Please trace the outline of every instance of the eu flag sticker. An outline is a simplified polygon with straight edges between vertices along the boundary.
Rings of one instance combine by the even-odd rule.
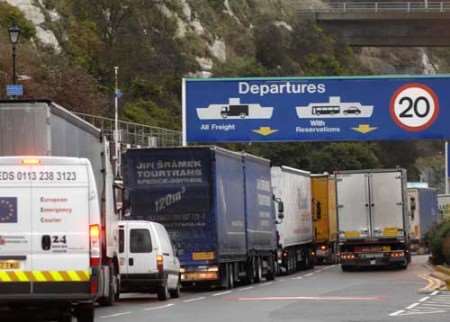
[[[17,198],[15,197],[0,197],[0,224],[3,223],[16,223],[18,222],[17,213]]]

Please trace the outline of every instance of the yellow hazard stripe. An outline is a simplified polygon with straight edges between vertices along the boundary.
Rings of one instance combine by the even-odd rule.
[[[91,271],[73,271],[75,270],[67,271],[4,271],[0,270],[0,283],[15,282],[85,282],[90,281],[91,275]]]

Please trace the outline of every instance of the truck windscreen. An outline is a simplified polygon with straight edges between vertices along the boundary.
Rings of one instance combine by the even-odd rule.
[[[175,150],[142,150],[127,154],[127,177],[126,184],[129,195],[131,214],[132,218],[149,220],[159,222],[168,227],[193,226],[203,226],[206,221],[206,215],[210,206],[210,151],[197,149]]]

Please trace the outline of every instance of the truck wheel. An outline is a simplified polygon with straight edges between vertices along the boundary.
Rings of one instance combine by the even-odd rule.
[[[72,314],[69,312],[65,312],[61,314],[58,320],[58,322],[72,322]]]
[[[177,285],[178,286],[174,289],[173,290],[169,290],[170,296],[172,298],[179,298],[181,294],[181,283],[179,278]]]
[[[269,281],[273,281],[275,279],[276,271],[276,266],[273,258],[272,257],[269,263],[269,267],[270,266],[268,271],[266,275],[266,279]]]
[[[255,268],[255,281],[256,283],[260,283],[262,280],[262,266],[261,259],[259,258],[256,259]]]
[[[343,272],[348,272],[352,271],[352,267],[350,266],[345,265],[341,265],[341,268]]]
[[[94,322],[94,306],[92,305],[83,305],[79,307],[78,307],[76,311],[77,321],[80,322]]]
[[[234,278],[235,280],[234,273],[233,264],[230,264],[228,267],[228,289],[233,289],[234,287]]]
[[[158,300],[163,301],[165,301],[169,299],[170,295],[169,290],[167,284],[167,282],[165,282],[164,285],[159,288],[157,294]]]
[[[115,269],[113,265],[110,265],[109,268],[109,282],[108,293],[107,297],[104,297],[98,300],[99,304],[103,306],[113,306],[118,295],[117,295],[119,288],[118,282],[118,278],[116,274]]]

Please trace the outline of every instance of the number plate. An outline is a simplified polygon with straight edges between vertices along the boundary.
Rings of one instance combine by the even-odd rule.
[[[375,265],[376,264],[376,260],[371,260],[370,263],[370,265]]]
[[[3,270],[12,270],[19,269],[20,267],[20,263],[17,261],[0,261],[0,269]]]

